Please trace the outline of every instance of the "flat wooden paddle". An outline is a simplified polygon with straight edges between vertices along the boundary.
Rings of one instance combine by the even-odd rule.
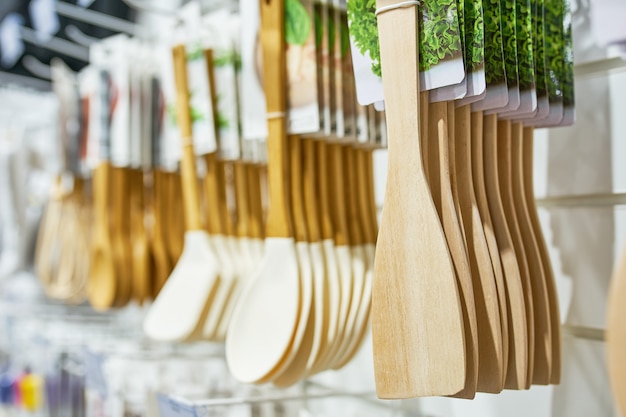
[[[523,178],[523,125],[519,123],[512,123],[512,132],[509,144],[510,158],[511,162],[510,169],[511,193],[529,267],[533,296],[533,306],[535,321],[533,384],[542,385],[549,385],[552,365],[552,349],[551,345],[552,335],[548,293],[546,285],[546,276],[544,272],[538,245],[531,222],[529,212],[524,195]]]
[[[513,242],[506,219],[499,187],[499,183],[497,171],[497,156],[496,149],[493,144],[497,139],[497,115],[488,115],[482,116],[481,112],[474,112],[473,118],[483,117],[483,130],[481,136],[477,133],[472,135],[472,164],[480,211],[488,212],[492,221],[506,283],[509,332],[509,348],[505,387],[511,389],[522,389],[526,388],[529,349],[527,315],[522,278]]]
[[[523,181],[524,193],[532,225],[540,252],[541,260],[545,277],[548,295],[551,325],[552,338],[551,342],[552,352],[552,367],[550,377],[550,384],[559,384],[561,377],[561,323],[558,296],[556,288],[556,284],[548,250],[539,220],[534,194],[533,169],[533,159],[534,131],[532,127],[524,127],[523,150]]]
[[[130,214],[131,232],[132,260],[133,298],[141,305],[150,297],[152,292],[151,285],[151,261],[150,246],[145,224],[145,197],[144,174],[143,170],[135,169],[130,172],[131,209]]]
[[[375,377],[378,397],[386,399],[455,394],[464,388],[466,377],[465,365],[466,359],[462,309],[453,266],[443,231],[424,174],[419,138],[415,137],[420,131],[418,32],[418,14],[415,6],[390,10],[378,16],[378,23],[388,131],[388,171],[384,205],[376,252],[372,300],[372,329]],[[393,6],[400,1],[379,0],[376,7]]]
[[[527,389],[532,382],[534,366],[534,344],[536,319],[534,312],[534,304],[531,280],[529,267],[511,193],[510,170],[510,122],[498,120],[496,140],[485,142],[486,155],[496,155],[497,167],[497,178],[507,224],[511,233],[516,254],[521,273],[527,316],[528,342],[528,364],[526,382]],[[486,172],[487,176],[491,174]]]
[[[148,312],[143,324],[144,332],[153,339],[167,341],[181,341],[198,339],[201,335],[205,319],[219,281],[218,262],[211,246],[209,235],[205,230],[200,213],[200,198],[192,137],[191,116],[187,78],[186,53],[183,44],[173,48],[173,57],[177,96],[177,120],[182,140],[182,159],[181,164],[183,187],[183,202],[185,213],[185,239],[183,252],[169,278]]]
[[[459,198],[473,279],[478,329],[479,350],[478,391],[482,392],[497,393],[503,389],[504,372],[503,335],[503,325],[506,321],[506,316],[502,315],[502,306],[506,314],[506,304],[501,306],[498,288],[498,283],[494,274],[492,262],[474,192],[470,166],[471,158],[470,146],[471,138],[471,117],[468,105],[456,109],[455,120],[456,172],[458,184]]]
[[[466,381],[464,389],[453,396],[461,398],[474,398],[477,389],[479,352],[478,351],[478,334],[472,277],[465,241],[455,206],[452,190],[451,173],[455,171],[454,167],[450,165],[449,155],[448,122],[447,105],[444,101],[430,104],[428,112],[428,135],[422,140],[430,142],[427,147],[429,153],[425,157],[424,163],[429,163],[429,184],[432,196],[442,224],[455,269],[457,282],[462,302],[466,349]]]

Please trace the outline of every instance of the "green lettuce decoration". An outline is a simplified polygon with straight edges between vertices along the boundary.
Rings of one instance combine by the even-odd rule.
[[[507,84],[509,88],[513,88],[519,85],[519,80],[517,54],[518,54],[516,36],[516,0],[501,0],[501,19],[504,53],[505,65]]]
[[[465,0],[460,3],[465,3],[464,12],[464,36],[465,42],[464,46],[465,56],[465,64],[467,72],[474,72],[484,66],[485,55],[484,54],[484,25],[483,6],[481,1],[469,0]]]
[[[285,39],[288,45],[304,45],[310,34],[311,28],[310,18],[305,7],[301,3],[299,0],[286,0],[285,5]]]
[[[545,97],[547,94],[547,85],[546,70],[544,29],[545,25],[544,18],[544,0],[534,0],[535,4],[535,12],[533,15],[533,26],[535,29],[535,35],[532,42],[536,43],[535,49],[536,51],[535,57],[536,87],[537,97]]]
[[[506,75],[503,54],[503,42],[501,24],[501,19],[500,0],[483,0],[484,38],[485,72],[486,82],[488,86],[501,84],[506,82]]]
[[[443,60],[453,59],[462,56],[461,36],[457,16],[457,7],[456,0],[436,0],[423,3],[419,9],[419,34],[420,71],[426,71]],[[381,76],[380,59],[380,49],[378,41],[378,32],[375,14],[376,0],[349,0],[347,5],[348,17],[350,21],[350,34],[355,45],[361,54],[368,55],[372,61],[372,71],[376,76]]]
[[[551,102],[563,96],[561,77],[564,72],[563,47],[563,4],[564,0],[544,0],[545,41],[544,45],[547,70],[547,75],[548,95]]]
[[[519,82],[520,90],[531,90],[535,84],[535,78],[533,50],[532,21],[532,12],[530,0],[516,0],[516,33],[518,52],[518,62]]]

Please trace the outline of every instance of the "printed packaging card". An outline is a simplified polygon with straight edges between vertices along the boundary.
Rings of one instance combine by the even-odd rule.
[[[484,97],[480,96],[470,99],[464,99],[460,101],[459,105],[472,103],[472,111],[482,111],[506,106],[509,100],[507,81],[507,74],[505,64],[502,25],[500,1],[482,0],[484,19],[484,43],[485,65],[485,73],[486,89],[484,93]]]
[[[212,49],[213,60],[212,64],[215,83],[215,91],[218,137],[217,139],[220,157],[227,160],[238,160],[241,154],[239,124],[237,73],[241,58],[236,48],[232,30],[224,30],[225,25],[233,25],[232,13],[225,8],[211,13],[203,18],[201,37],[202,47]]]
[[[457,4],[455,0],[436,0],[419,5],[419,38],[418,43],[420,59],[420,84],[423,91],[461,83],[465,76],[461,36],[457,14]],[[376,7],[375,2],[367,0],[349,0],[347,6],[353,62],[356,81],[357,95],[359,103],[366,105],[384,100],[382,85],[377,23],[375,13]]]
[[[316,24],[313,6],[313,0],[285,0],[285,29],[287,77],[288,81],[287,87],[288,91],[287,99],[288,111],[288,129],[290,134],[298,134],[317,133],[320,129],[320,118],[318,102],[318,78],[316,51]]]
[[[519,0],[515,2],[516,14],[516,36],[518,56],[519,91],[520,99],[520,103],[518,108],[509,112],[500,112],[501,118],[508,118],[532,114],[537,109],[537,101],[535,79],[535,64],[533,42],[533,28],[532,24],[533,12],[533,5],[530,0]]]

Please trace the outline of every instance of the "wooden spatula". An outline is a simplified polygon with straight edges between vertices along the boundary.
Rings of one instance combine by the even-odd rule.
[[[524,300],[526,304],[528,336],[528,364],[526,382],[528,388],[532,382],[532,378],[534,366],[534,343],[536,319],[535,320],[531,279],[521,234],[510,191],[510,148],[510,122],[504,121],[498,121],[497,128],[497,138],[493,143],[485,140],[485,159],[488,155],[496,155],[498,184],[508,227],[512,237],[515,250],[522,277],[522,286],[524,290]]]
[[[431,103],[428,113],[428,135],[423,141],[429,141],[427,159],[429,166],[429,185],[437,211],[445,233],[447,242],[453,262],[462,305],[466,347],[466,381],[464,389],[454,396],[464,398],[474,398],[476,392],[478,379],[478,334],[474,296],[471,272],[467,251],[461,225],[456,210],[452,191],[451,174],[455,170],[450,164],[448,149],[449,149],[447,104],[443,102]]]
[[[133,298],[141,305],[150,297],[152,292],[151,285],[151,260],[150,247],[146,231],[145,220],[145,196],[144,175],[143,170],[135,169],[130,172],[131,211],[130,216],[131,226],[132,260]]]
[[[546,285],[548,295],[552,337],[551,343],[552,349],[552,366],[550,378],[550,384],[559,384],[561,376],[561,324],[559,306],[555,280],[550,258],[539,220],[535,201],[533,183],[533,158],[534,132],[532,127],[524,127],[523,150],[523,181],[524,193],[533,229],[538,242],[543,270],[545,275]]]
[[[101,126],[100,148],[102,152],[100,163],[93,172],[94,231],[92,237],[91,261],[87,291],[89,301],[94,308],[100,310],[106,310],[114,305],[117,291],[117,284],[109,225],[110,223],[109,206],[111,187],[112,166],[110,162],[109,129],[110,116],[109,109],[109,87],[110,77],[103,71],[100,75],[101,82],[100,103],[100,108],[103,113],[101,120],[105,121]]]
[[[528,352],[529,346],[528,339],[527,314],[522,283],[522,278],[511,235],[507,224],[499,188],[497,169],[497,157],[496,148],[492,145],[497,139],[497,115],[485,115],[483,121],[483,128],[482,135],[472,134],[472,165],[474,182],[477,193],[477,200],[481,213],[488,212],[491,219],[497,243],[506,283],[509,332],[509,347],[505,387],[511,389],[524,389],[526,385],[528,362]],[[482,117],[481,112],[475,112],[472,116],[473,120]]]
[[[552,365],[551,328],[550,311],[548,305],[549,301],[546,284],[546,276],[544,272],[538,246],[531,223],[529,211],[524,197],[523,182],[523,125],[519,123],[511,123],[512,133],[508,144],[510,153],[511,193],[529,267],[533,297],[533,306],[535,323],[533,384],[546,385],[550,384],[550,376]]]
[[[153,254],[153,263],[154,267],[152,281],[152,299],[156,298],[173,269],[173,265],[166,246],[166,230],[163,226],[167,219],[167,214],[165,202],[167,198],[165,183],[165,173],[156,166],[152,174],[152,190],[149,205],[153,217],[152,226],[150,232],[150,238],[151,250]]]
[[[132,296],[132,254],[130,240],[130,227],[129,223],[130,209],[130,195],[129,180],[126,167],[114,167],[112,173],[112,183],[114,192],[110,193],[111,199],[112,214],[111,225],[111,237],[112,247],[116,268],[117,292],[115,304],[119,307],[125,306],[130,300]]]
[[[419,140],[414,137],[419,130],[418,14],[415,6],[386,11],[378,16],[383,84],[385,93],[388,133],[388,171],[384,205],[375,259],[372,301],[372,331],[377,395],[382,398],[404,398],[432,395],[454,395],[465,387],[465,349],[462,310],[452,262],[441,225],[425,179]],[[400,3],[392,0],[381,0],[376,3],[379,8]]]
[[[270,202],[264,258],[257,273],[242,296],[233,314],[226,341],[226,358],[230,371],[237,380],[244,382],[259,382],[271,375],[277,367],[285,365],[281,360],[297,347],[292,342],[299,322],[301,302],[301,290],[289,200],[289,174],[287,161],[288,147],[285,118],[286,102],[285,85],[284,4],[282,0],[261,1],[261,37],[263,49],[263,75],[268,116],[268,137],[267,141],[269,190]],[[270,301],[280,299],[279,303]]]
[[[455,119],[456,171],[458,183],[459,198],[466,238],[474,287],[476,312],[477,316],[479,348],[479,368],[478,391],[496,393],[502,391],[504,377],[503,330],[506,320],[506,315],[502,316],[503,306],[506,314],[506,304],[501,306],[498,285],[494,273],[491,258],[485,236],[482,222],[473,190],[470,161],[471,120],[468,106],[463,106],[456,109]]]
[[[183,151],[182,163],[183,199],[186,226],[185,241],[183,252],[168,280],[149,310],[144,322],[144,331],[150,337],[157,340],[180,341],[192,339],[200,336],[206,315],[218,282],[217,260],[212,248],[208,234],[204,229],[200,214],[200,202],[193,144],[186,63],[186,53],[183,45],[174,47],[173,54],[177,96],[177,120],[182,140]]]

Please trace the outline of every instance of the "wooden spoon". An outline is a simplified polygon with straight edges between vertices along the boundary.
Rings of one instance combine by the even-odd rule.
[[[220,181],[219,174],[221,167],[217,162],[217,153],[211,153],[204,156],[206,168],[206,174],[203,180],[205,192],[207,210],[207,223],[213,249],[217,257],[220,276],[220,280],[213,300],[207,315],[203,332],[204,337],[211,340],[217,340],[220,322],[224,319],[228,304],[237,284],[237,278],[228,251],[225,235],[226,219],[220,211],[219,203],[220,199],[219,183]]]
[[[284,2],[280,0],[261,1],[261,37],[263,49],[263,76],[266,95],[266,106],[268,114],[268,137],[267,141],[270,206],[268,216],[264,259],[257,273],[243,294],[233,314],[226,341],[226,358],[230,371],[238,381],[251,383],[268,378],[276,369],[285,365],[284,358],[299,348],[293,340],[299,323],[302,300],[298,267],[289,200],[289,172],[287,163],[288,149],[285,118],[286,102],[285,87]]]
[[[317,192],[316,149],[314,139],[304,139],[302,144],[303,162],[302,166],[304,211],[309,240],[309,249],[313,274],[313,299],[314,305],[312,309],[314,313],[315,329],[311,351],[307,362],[306,373],[310,374],[321,356],[327,349],[330,315],[330,300],[329,287],[326,274],[327,268],[322,241],[319,207]]]
[[[368,331],[371,312],[371,300],[373,271],[377,226],[376,204],[374,199],[373,178],[370,171],[372,160],[372,151],[367,149],[354,149],[355,155],[355,174],[350,179],[350,190],[356,192],[356,203],[351,196],[351,205],[358,207],[358,217],[363,235],[365,259],[366,265],[365,280],[362,299],[357,318],[356,335],[348,349],[346,354],[335,368],[338,369],[346,365],[355,356],[362,344]],[[356,185],[351,183],[357,181]]]
[[[491,218],[506,282],[509,334],[508,357],[505,388],[514,389],[524,389],[526,385],[529,346],[528,337],[527,311],[522,283],[522,278],[511,235],[508,227],[500,194],[499,183],[497,171],[497,157],[496,148],[492,145],[497,139],[497,115],[485,115],[483,121],[483,134],[472,133],[472,159],[473,177],[480,211]],[[472,116],[472,125],[478,125],[478,117],[481,117],[481,112],[474,112]]]
[[[130,193],[128,171],[127,167],[114,167],[112,173],[112,184],[114,192],[110,194],[112,201],[111,237],[112,247],[116,268],[117,291],[115,305],[118,307],[123,307],[129,302],[132,296],[132,253],[130,239],[130,224],[129,220],[130,212]]]
[[[311,260],[309,245],[308,227],[306,221],[303,192],[301,139],[295,135],[289,137],[289,142],[291,186],[291,196],[295,235],[301,286],[301,306],[299,322],[295,337],[296,341],[301,336],[301,342],[291,361],[290,365],[272,380],[277,387],[288,387],[299,381],[306,373],[316,331],[315,312],[313,281],[313,266]],[[305,332],[300,336],[300,332]]]
[[[100,75],[101,82],[100,107],[102,114],[101,120],[106,122],[101,124],[100,149],[102,150],[101,161],[94,170],[92,176],[93,182],[94,228],[92,239],[91,261],[87,291],[89,301],[95,310],[106,310],[114,305],[117,291],[116,271],[109,226],[110,222],[109,211],[109,195],[111,188],[112,167],[110,163],[110,149],[109,124],[105,121],[110,121],[109,104],[109,86],[110,78],[106,72],[102,71]]]
[[[528,262],[532,288],[533,306],[535,321],[534,355],[533,384],[546,385],[550,384],[550,376],[552,365],[551,324],[548,294],[546,283],[546,276],[544,272],[537,242],[531,222],[529,212],[524,195],[523,176],[523,125],[519,123],[511,123],[512,133],[510,140],[511,164],[511,192],[523,243]]]
[[[169,255],[173,265],[175,265],[182,253],[184,245],[184,233],[185,211],[183,207],[183,196],[181,176],[179,172],[166,172],[165,177],[167,196],[164,202],[167,206],[168,217],[165,223],[167,240],[166,241]]]
[[[147,298],[149,298],[152,292],[151,285],[151,262],[150,247],[146,231],[144,215],[145,211],[145,197],[144,174],[142,170],[136,169],[130,171],[131,213],[130,211],[132,242],[132,266],[133,288],[133,297],[141,306]]]
[[[218,327],[217,336],[217,340],[223,341],[225,339],[231,317],[245,283],[242,279],[244,274],[250,275],[253,273],[248,266],[244,264],[247,262],[241,262],[242,252],[241,246],[236,233],[235,226],[228,204],[226,170],[230,168],[229,163],[221,159],[217,159],[218,170],[217,173],[218,197],[217,206],[219,211],[224,233],[224,263],[228,265],[232,270],[234,275],[234,287],[223,315]]]
[[[63,178],[60,173],[55,180],[39,226],[35,255],[35,270],[45,291],[49,296],[53,296],[54,292],[54,286],[56,275],[57,263],[54,259],[55,237],[59,235],[59,229],[63,212]]]
[[[173,51],[173,55],[177,96],[177,120],[182,140],[183,149],[181,162],[183,187],[183,200],[185,215],[186,232],[183,252],[168,280],[149,310],[144,322],[144,332],[153,339],[168,341],[181,341],[197,338],[201,333],[208,310],[218,284],[218,261],[211,246],[209,235],[204,229],[200,214],[200,202],[193,144],[186,63],[186,54],[184,46],[178,44]]]
[[[414,136],[419,130],[419,98],[418,39],[417,12],[415,7],[406,7],[380,14],[378,20],[382,68],[388,131],[388,171],[384,205],[375,258],[372,300],[372,332],[377,396],[388,399],[435,395],[452,395],[464,389],[466,377],[465,365],[466,359],[462,310],[453,266],[444,235],[424,174],[419,141]],[[400,2],[392,0],[378,0],[377,7],[391,6]]]
[[[340,279],[338,262],[335,247],[335,228],[331,212],[329,184],[331,180],[329,176],[329,167],[328,146],[325,141],[318,141],[316,150],[317,170],[317,194],[319,202],[321,232],[322,236],[322,245],[325,259],[329,301],[328,322],[328,331],[326,341],[326,350],[321,355],[313,369],[313,373],[327,369],[336,345],[341,335],[340,330],[340,311],[342,295],[342,287]]]
[[[152,174],[153,182],[150,206],[153,218],[151,232],[151,238],[150,240],[154,263],[152,290],[152,298],[155,299],[167,280],[173,268],[173,264],[169,256],[168,250],[166,246],[166,231],[164,225],[168,219],[165,203],[167,199],[165,183],[165,172],[158,168],[155,168]]]
[[[485,159],[487,160],[487,155],[496,155],[498,184],[508,227],[511,234],[522,278],[522,286],[524,290],[524,300],[526,304],[528,336],[528,364],[526,380],[526,389],[532,382],[534,363],[534,343],[536,321],[534,311],[534,303],[529,269],[525,251],[511,193],[510,156],[510,122],[504,121],[498,121],[497,128],[497,141],[485,141]],[[489,178],[490,172],[486,171],[485,175]]]
[[[524,128],[523,149],[523,177],[524,197],[529,210],[529,214],[532,225],[539,249],[545,278],[548,295],[552,337],[551,341],[552,351],[552,367],[550,377],[550,384],[559,384],[561,376],[561,324],[558,298],[554,276],[549,254],[538,217],[534,194],[533,175],[533,154],[534,130],[530,127]]]
[[[247,165],[248,189],[248,195],[250,203],[249,223],[250,231],[250,242],[253,256],[252,263],[256,269],[263,256],[263,249],[265,233],[264,226],[264,217],[261,193],[261,182],[260,171],[264,168],[259,164],[252,163]]]
[[[450,163],[449,157],[447,104],[443,102],[431,103],[428,113],[428,135],[424,140],[429,142],[427,159],[429,163],[429,187],[442,224],[455,269],[456,278],[461,297],[465,337],[466,359],[466,380],[464,389],[453,396],[461,398],[474,398],[476,391],[478,379],[478,331],[477,327],[473,285],[468,255],[460,223],[456,213],[455,204],[452,191],[451,174],[454,170]]]
[[[368,323],[371,306],[371,295],[372,285],[371,281],[372,267],[365,245],[365,237],[367,233],[363,228],[363,223],[361,218],[362,210],[360,206],[359,190],[360,186],[357,176],[357,151],[349,145],[344,147],[344,156],[343,160],[345,184],[344,183],[347,204],[348,230],[350,238],[353,263],[354,284],[353,301],[354,307],[349,316],[348,329],[347,339],[335,362],[333,369],[339,369],[345,365],[350,356],[361,341]]]

